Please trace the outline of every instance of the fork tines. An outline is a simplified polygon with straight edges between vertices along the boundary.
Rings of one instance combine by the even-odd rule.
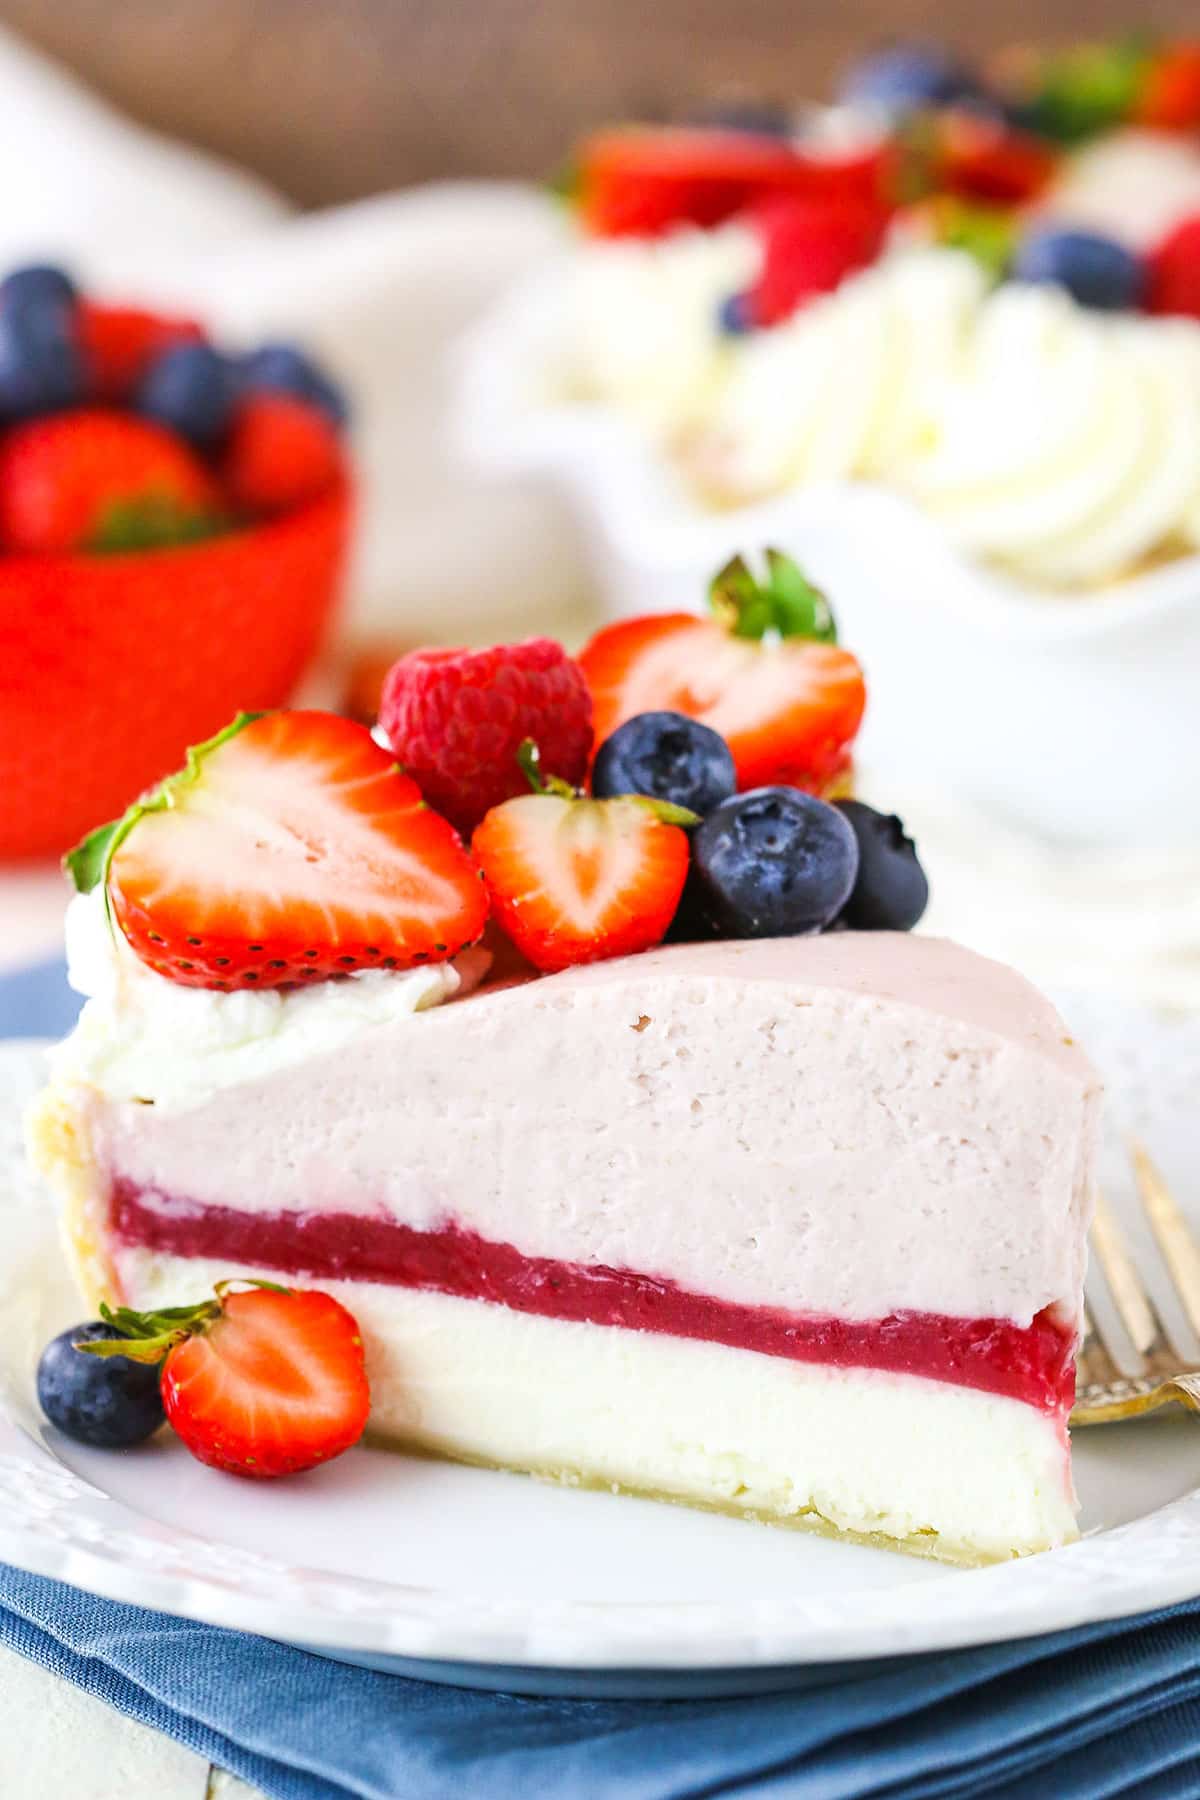
[[[1126,1238],[1105,1196],[1099,1195],[1091,1242],[1097,1261],[1104,1274],[1114,1306],[1146,1371],[1170,1377],[1196,1365],[1174,1342],[1137,1267]],[[1159,1248],[1165,1269],[1193,1328],[1200,1334],[1200,1246],[1159,1170],[1143,1144],[1133,1140],[1129,1148],[1138,1197]],[[1085,1314],[1084,1342],[1080,1360],[1080,1377],[1087,1383],[1108,1383],[1118,1372],[1114,1363],[1114,1346],[1095,1325],[1091,1314]]]

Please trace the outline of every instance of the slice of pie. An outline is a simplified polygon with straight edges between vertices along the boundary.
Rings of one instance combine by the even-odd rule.
[[[482,956],[262,992],[198,990],[154,971],[105,920],[98,891],[74,902],[77,976],[94,994],[31,1124],[35,1154],[64,1203],[68,1235],[86,1294],[143,1307],[186,1301],[238,1272],[325,1286],[352,1310],[365,1336],[377,1436],[457,1459],[861,1537],[960,1562],[993,1560],[1059,1545],[1076,1535],[1068,1440],[1098,1105],[1098,1082],[1051,1006],[1014,973],[945,941],[885,931],[674,945],[516,982],[480,981]]]

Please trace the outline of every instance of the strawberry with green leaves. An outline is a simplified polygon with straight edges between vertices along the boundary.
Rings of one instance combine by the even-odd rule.
[[[345,1452],[360,1440],[368,1419],[370,1398],[362,1338],[354,1317],[335,1299],[320,1291],[295,1290],[259,1281],[250,1284],[219,1282],[211,1301],[147,1312],[101,1307],[108,1336],[96,1337],[90,1328],[74,1347],[83,1355],[159,1367],[160,1396],[167,1421],[197,1459],[211,1467],[252,1479],[267,1479],[308,1470]],[[80,1364],[76,1385],[87,1380],[87,1364]]]
[[[68,870],[81,892],[103,884],[112,919],[140,959],[182,985],[228,990],[292,985],[374,968],[400,969],[451,958],[482,935],[489,909],[482,884],[453,827],[426,805],[417,788],[361,724],[316,710],[240,715],[230,727],[189,753],[187,766],[137,802],[121,819],[92,833],[67,859]]]
[[[533,791],[506,801],[488,812],[473,834],[472,850],[482,872],[495,919],[526,960],[543,973],[640,951],[661,943],[676,912],[688,872],[689,846],[686,828],[700,823],[695,812],[647,797],[587,798],[564,781],[541,775],[535,746],[527,741],[519,755]]]
[[[0,444],[0,543],[10,552],[36,554],[138,549],[195,541],[223,528],[223,506],[206,467],[180,438],[152,422],[102,407],[89,407],[32,420],[12,428]]]
[[[719,733],[730,746],[740,789],[781,783],[821,794],[845,771],[865,705],[865,686],[858,660],[838,645],[833,615],[825,598],[781,551],[767,550],[765,576],[756,576],[740,556],[728,564],[711,583],[708,617],[687,613],[649,615],[616,622],[596,634],[578,658],[592,692],[596,743],[601,745],[625,720],[647,712],[669,711],[695,718]]]

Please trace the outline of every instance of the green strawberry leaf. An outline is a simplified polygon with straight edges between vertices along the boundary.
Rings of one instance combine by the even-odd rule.
[[[1019,228],[1017,216],[1012,210],[996,206],[970,203],[948,197],[936,203],[934,212],[935,232],[938,243],[970,254],[992,281],[999,281],[1007,270],[1015,251]]]
[[[715,616],[733,636],[756,641],[773,634],[783,638],[802,638],[832,644],[837,642],[836,622],[826,596],[808,580],[797,563],[783,552],[770,547],[764,552],[767,572],[765,581],[755,576],[742,556],[736,556],[714,577],[709,590],[709,605]]]
[[[263,714],[242,712],[221,731],[199,745],[189,747],[185,766],[134,802],[120,818],[94,829],[64,859],[64,869],[78,893],[87,893],[106,880],[113,857],[140,819],[150,813],[169,809],[178,803],[180,795],[199,778],[204,759]]]
[[[1049,55],[1042,64],[1032,92],[1027,98],[1027,115],[1032,128],[1063,143],[1077,143],[1120,122],[1130,114],[1143,81],[1147,54],[1145,44],[1135,37],[1114,42],[1085,44]]]
[[[650,814],[660,823],[690,829],[702,823],[700,815],[684,806],[648,795],[614,796],[612,804],[619,804],[627,799]]]
[[[544,772],[541,765],[540,750],[535,740],[527,737],[519,746],[516,759],[533,793],[567,799],[575,799],[580,797],[579,791],[561,778]]]
[[[545,187],[550,195],[568,207],[575,207],[580,199],[582,188],[582,170],[576,158],[571,158],[559,165],[545,181]]]
[[[64,857],[64,868],[78,893],[90,893],[103,878],[109,859],[111,842],[122,821],[107,823],[95,829]]]
[[[169,1352],[188,1337],[203,1334],[221,1316],[226,1295],[231,1288],[263,1289],[285,1295],[293,1291],[266,1279],[232,1278],[219,1281],[214,1286],[214,1298],[195,1304],[140,1312],[123,1306],[113,1309],[104,1301],[99,1308],[101,1318],[113,1331],[112,1339],[82,1340],[73,1346],[81,1352],[103,1358],[122,1356],[141,1363],[154,1364],[161,1362]]]
[[[230,529],[230,521],[217,511],[188,505],[169,493],[148,493],[110,503],[98,517],[84,547],[93,552],[124,552],[176,546],[203,541]]]

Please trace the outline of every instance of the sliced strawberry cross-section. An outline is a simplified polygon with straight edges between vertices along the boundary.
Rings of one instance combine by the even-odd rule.
[[[355,1319],[335,1298],[319,1291],[287,1289],[265,1281],[243,1285],[221,1282],[212,1300],[143,1314],[126,1308],[100,1310],[113,1335],[79,1345],[90,1354],[161,1364],[160,1385],[166,1419],[194,1456],[207,1465],[249,1478],[271,1478],[307,1470],[344,1452],[359,1441],[368,1420],[370,1397],[362,1337]]]
[[[663,709],[692,716],[718,732],[730,746],[740,788],[784,784],[821,794],[844,769],[865,708],[865,688],[858,660],[837,645],[828,605],[788,558],[770,550],[766,582],[758,581],[739,557],[712,583],[710,617],[679,613],[637,617],[603,628],[578,658],[592,690],[596,743],[601,745],[622,722],[639,714]]]
[[[133,806],[122,820],[91,835],[67,861],[77,886],[86,891],[103,879],[113,916],[130,945],[145,962],[177,983],[210,988],[276,987],[373,968],[401,968],[448,959],[481,936],[489,910],[481,882],[454,829],[423,802],[419,790],[360,724],[320,711],[286,711],[241,717],[224,732],[190,753],[187,768]]]
[[[498,923],[528,961],[544,973],[642,950],[661,942],[677,910],[688,869],[690,844],[683,826],[699,823],[695,814],[663,802],[634,796],[599,800],[582,797],[561,781],[542,782],[530,760],[531,746],[522,748],[524,765],[540,790],[511,799],[490,811],[474,833],[471,847],[481,869]]]

